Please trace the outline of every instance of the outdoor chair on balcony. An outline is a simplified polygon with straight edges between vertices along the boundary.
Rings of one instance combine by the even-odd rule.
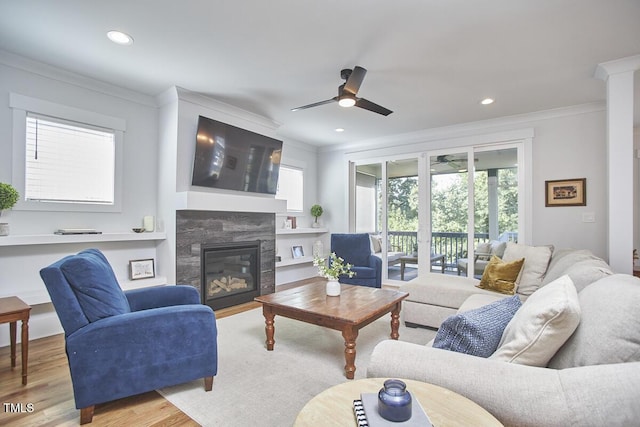
[[[94,405],[202,378],[206,392],[212,389],[213,376],[217,374],[217,332],[215,315],[211,308],[201,304],[198,291],[192,286],[162,286],[139,289],[123,292],[105,256],[96,249],[87,249],[75,255],[68,256],[41,270],[40,273],[64,329],[66,347],[76,407],[81,410],[80,424],[90,423],[93,417]]]
[[[493,255],[497,256],[501,259],[506,248],[506,242],[494,240],[494,241],[480,243],[474,250],[474,276],[482,276],[487,265]],[[468,258],[459,258],[457,262],[457,271],[458,275],[467,275],[468,267]]]
[[[353,265],[352,271],[356,273],[354,277],[341,276],[339,280],[341,283],[381,288],[382,261],[372,253],[369,234],[363,233],[356,234],[331,234],[331,252],[335,252],[337,256],[343,258],[345,262]]]

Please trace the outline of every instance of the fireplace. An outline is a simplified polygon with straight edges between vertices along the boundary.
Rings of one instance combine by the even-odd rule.
[[[270,213],[185,210],[178,210],[176,214],[176,283],[193,286],[200,292],[202,302],[209,305],[215,303],[214,307],[221,308],[252,301],[254,296],[269,294],[275,292],[275,215]],[[215,257],[217,250],[226,248],[232,251],[229,259],[223,262],[223,273],[210,280],[203,276],[204,247],[215,251],[208,256]],[[210,284],[212,280],[219,280],[214,285],[228,286],[229,290],[216,291],[210,297],[204,283]],[[232,268],[238,271],[239,276],[247,282],[247,288],[224,272],[224,268]],[[244,253],[248,244],[257,247],[258,254],[253,257],[248,252]],[[212,261],[211,274],[221,269],[220,261]],[[257,272],[245,265],[253,260]],[[251,283],[245,278],[247,272],[253,272]],[[254,288],[253,293],[244,291]]]
[[[202,303],[210,306],[215,310],[251,301],[260,294],[260,250],[261,242],[258,240],[245,242],[230,242],[201,245],[201,291]]]

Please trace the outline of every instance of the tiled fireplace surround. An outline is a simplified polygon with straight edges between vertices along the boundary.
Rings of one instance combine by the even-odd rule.
[[[218,244],[226,242],[232,243],[260,240],[260,295],[269,294],[275,292],[275,213],[240,212],[191,210],[177,210],[176,215],[176,275],[177,283],[192,285],[201,293],[201,244]]]

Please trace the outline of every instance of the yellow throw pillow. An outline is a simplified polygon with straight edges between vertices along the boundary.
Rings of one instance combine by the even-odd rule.
[[[508,263],[503,261],[498,257],[494,255],[486,267],[482,276],[480,283],[476,286],[480,288],[514,296],[516,288],[516,281],[521,270],[524,264],[524,258],[514,261]]]

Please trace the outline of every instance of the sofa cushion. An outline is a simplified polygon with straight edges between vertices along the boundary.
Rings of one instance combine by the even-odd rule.
[[[526,259],[519,279],[517,293],[524,295],[530,295],[538,289],[541,285],[547,269],[553,250],[553,246],[529,246],[508,241],[503,258],[504,262],[511,262],[522,258]]]
[[[484,271],[480,282],[476,287],[489,290],[509,295],[515,295],[516,281],[519,275],[525,260],[524,258],[510,262],[505,262],[493,254],[490,261]]]
[[[543,286],[555,280],[566,273],[570,276],[578,292],[588,285],[602,278],[613,274],[608,264],[588,250],[564,249],[554,251],[554,252],[546,274],[541,285]]]
[[[62,263],[60,268],[71,287],[88,320],[92,322],[103,318],[130,312],[128,301],[119,285],[111,267],[102,253],[96,249],[90,249],[81,252]]]
[[[579,300],[582,311],[581,322],[575,332],[549,362],[549,367],[559,369],[582,366],[640,361],[640,317],[638,313],[640,305],[640,279],[627,274],[616,274],[603,278],[588,286],[579,293]]]
[[[522,304],[518,296],[508,297],[476,309],[457,314],[446,319],[439,328],[432,347],[483,357],[489,357],[496,349],[501,339],[503,331],[518,309]]]
[[[457,310],[469,296],[476,294],[482,294],[499,295],[494,292],[480,289],[475,286],[480,282],[476,279],[459,276],[437,274],[435,273],[425,273],[405,284],[401,285],[400,290],[410,293],[406,300],[419,302],[425,304],[451,308]]]
[[[575,330],[580,321],[580,307],[576,290],[569,276],[563,276],[555,281],[541,288],[530,296],[524,303],[506,327],[498,348],[490,358],[503,361],[527,365],[544,367]]]

